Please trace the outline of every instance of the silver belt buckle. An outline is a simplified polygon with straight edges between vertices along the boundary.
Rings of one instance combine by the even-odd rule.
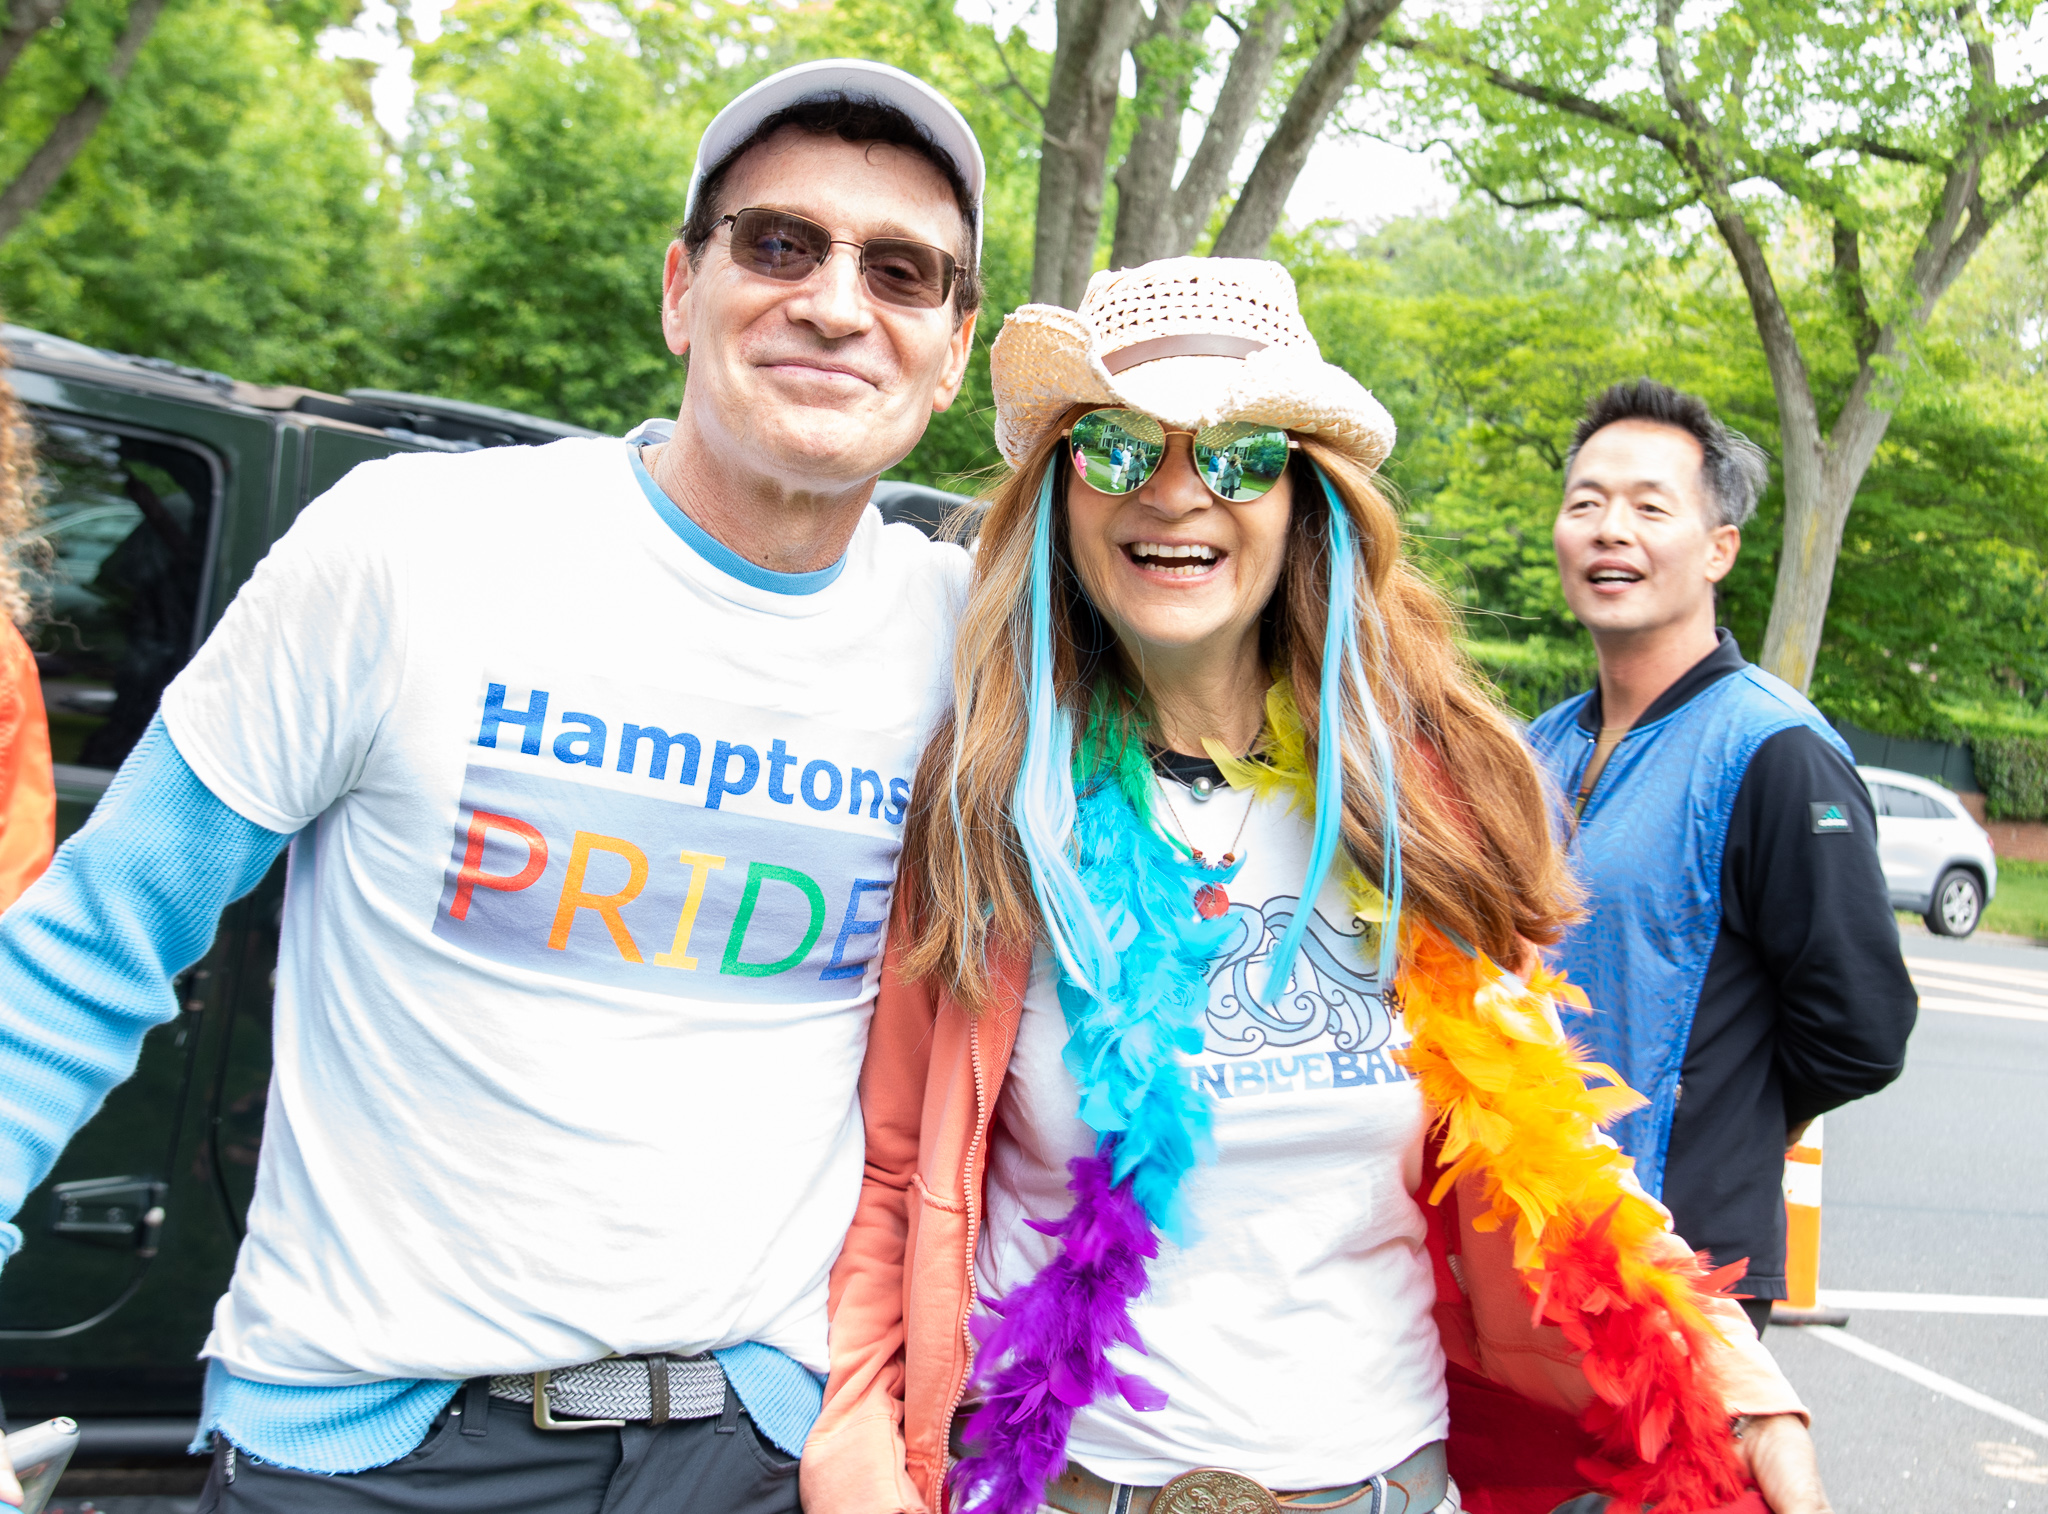
[[[1283,1514],[1281,1506],[1272,1492],[1257,1482],[1238,1473],[1219,1468],[1206,1467],[1193,1469],[1174,1478],[1161,1487],[1151,1506],[1151,1514]]]
[[[554,1375],[551,1369],[533,1373],[533,1422],[540,1430],[560,1432],[623,1427],[628,1423],[621,1419],[560,1420],[553,1415],[547,1393],[548,1380]]]

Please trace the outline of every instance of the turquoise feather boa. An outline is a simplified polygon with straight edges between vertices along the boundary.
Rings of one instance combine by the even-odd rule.
[[[1058,990],[1068,1034],[1063,1057],[1080,1090],[1080,1118],[1102,1138],[1115,1137],[1114,1182],[1127,1181],[1156,1229],[1177,1241],[1184,1236],[1179,1191],[1186,1173],[1211,1153],[1209,1106],[1182,1074],[1176,1057],[1201,1053],[1208,996],[1207,969],[1232,929],[1227,919],[1204,920],[1194,908],[1194,892],[1205,884],[1231,881],[1242,864],[1218,871],[1180,857],[1137,810],[1112,766],[1086,781],[1076,809],[1072,843],[1079,876],[1118,953],[1122,971],[1099,998],[1061,972]]]

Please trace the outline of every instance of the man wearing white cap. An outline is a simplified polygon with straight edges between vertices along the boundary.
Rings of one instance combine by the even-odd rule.
[[[880,520],[867,497],[961,385],[976,311],[983,160],[967,123],[927,85],[883,65],[835,60],[785,71],[734,100],[704,134],[681,237],[667,255],[661,323],[690,370],[674,431],[656,447],[601,440],[367,463],[312,505],[279,543],[179,680],[87,827],[0,925],[0,1214],[12,1214],[175,1007],[170,980],[205,952],[222,909],[292,850],[276,980],[275,1069],[249,1232],[206,1344],[207,1511],[794,1511],[796,1458],[820,1401],[828,1278],[862,1182],[857,1086],[912,768],[943,699],[965,555]]]

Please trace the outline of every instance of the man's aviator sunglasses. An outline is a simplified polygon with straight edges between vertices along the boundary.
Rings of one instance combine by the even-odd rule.
[[[877,301],[900,307],[931,309],[943,305],[950,296],[957,267],[954,257],[940,248],[904,238],[876,237],[863,243],[834,238],[827,227],[792,213],[764,208],[750,208],[721,217],[713,227],[732,225],[730,256],[736,265],[778,282],[798,283],[808,278],[829,259],[833,245],[854,247],[865,286]]]
[[[1219,423],[1195,432],[1166,430],[1154,417],[1128,409],[1098,409],[1081,416],[1062,434],[1069,440],[1071,461],[1081,480],[1102,493],[1122,496],[1139,488],[1154,475],[1166,455],[1168,435],[1191,435],[1195,471],[1209,491],[1224,502],[1247,502],[1263,497],[1280,479],[1297,444],[1282,428],[1242,422]]]

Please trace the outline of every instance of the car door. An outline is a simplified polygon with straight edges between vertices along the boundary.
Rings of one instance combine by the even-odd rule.
[[[1947,833],[1954,822],[1932,798],[1901,784],[1879,783],[1872,786],[1879,813],[1880,854],[1888,885],[1895,896],[1911,896],[1916,903],[1931,895],[1939,871],[1948,854]]]
[[[199,405],[156,404],[22,372],[13,375],[34,424],[43,493],[37,522],[23,541],[27,586],[43,610],[30,634],[49,720],[61,839],[82,824],[154,715],[163,689],[188,660],[207,624],[222,523],[246,471],[264,480],[272,441],[268,423]],[[205,1205],[208,1175],[194,1157],[211,1057],[221,972],[212,956],[175,984],[181,1013],[145,1036],[135,1074],[111,1093],[17,1216],[25,1243],[0,1276],[0,1388],[13,1418],[60,1413],[98,1417],[189,1412],[197,1397],[196,1346],[203,1340],[212,1301],[179,1280],[227,1271],[234,1235]]]

